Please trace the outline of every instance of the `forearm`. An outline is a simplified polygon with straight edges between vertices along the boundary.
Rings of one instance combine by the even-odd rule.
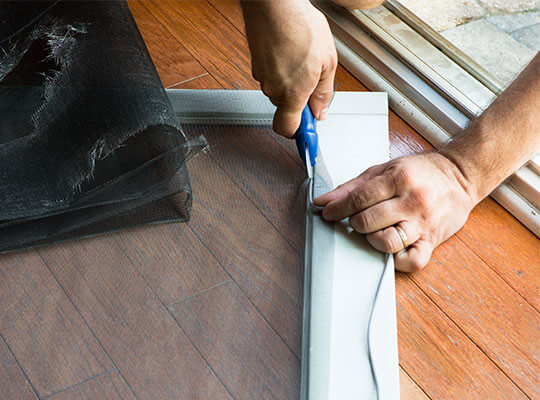
[[[271,8],[275,10],[279,10],[286,9],[288,3],[292,1],[297,2],[309,2],[309,0],[241,0],[242,8],[244,12],[244,17],[246,17],[246,11],[262,7],[267,8]],[[382,4],[385,0],[331,0],[336,4],[349,9],[370,9]]]
[[[518,169],[540,149],[540,55],[537,54],[533,60],[519,76],[498,98],[492,105],[461,134],[456,137],[439,152],[444,155],[455,163],[463,175],[462,183],[474,202],[479,202],[498,186],[501,182]]]
[[[277,16],[282,17],[288,15],[289,12],[295,8],[290,6],[294,2],[296,6],[299,3],[310,5],[310,0],[240,0],[245,22],[247,23],[263,13],[272,18]]]
[[[349,9],[359,9],[363,10],[367,9],[371,9],[383,3],[385,0],[331,0],[336,4]]]

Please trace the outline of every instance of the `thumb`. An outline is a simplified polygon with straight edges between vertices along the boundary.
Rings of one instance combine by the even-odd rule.
[[[277,109],[274,115],[273,126],[274,131],[283,136],[287,137],[292,138],[300,125],[301,119],[301,114],[305,105],[300,102],[296,104],[278,105]]]
[[[309,102],[312,112],[316,119],[320,120],[324,120],[326,117],[328,108],[333,96],[334,88],[334,84],[335,70],[329,70],[323,74],[311,96]]]

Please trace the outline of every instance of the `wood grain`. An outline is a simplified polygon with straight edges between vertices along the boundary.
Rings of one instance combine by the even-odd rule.
[[[272,137],[276,135],[270,127],[241,126],[237,127],[220,127],[204,129],[203,133],[209,142],[211,149],[210,155],[220,167],[242,192],[282,235],[297,252],[302,255],[304,243],[305,205],[305,192],[302,185],[307,176],[296,151],[292,156]]]
[[[113,370],[96,377],[52,395],[49,399],[54,400],[83,400],[87,399],[114,400],[134,400],[135,397],[118,372]]]
[[[263,129],[217,129],[205,132],[213,146],[211,154],[196,158],[188,167],[192,175],[195,200],[192,222],[139,228],[123,232],[39,249],[50,269],[32,250],[0,258],[0,399],[37,399],[33,384],[40,396],[51,394],[50,398],[137,398],[296,398],[298,388],[302,277],[301,223],[291,212],[298,206],[293,186],[300,184],[303,170],[293,142],[268,133]],[[537,238],[489,198],[478,205],[461,231],[436,251],[427,271],[411,276],[396,276],[401,394],[403,399],[514,399],[539,397],[537,347],[539,258]],[[129,3],[165,86],[204,89],[229,88],[258,89],[251,75],[249,56],[238,0],[135,1]],[[432,148],[407,124],[390,111],[391,158]],[[336,76],[337,90],[365,90],[364,86],[340,66]]]
[[[398,336],[400,364],[408,374],[423,390],[431,399],[521,399],[526,397],[510,379],[424,294],[418,288],[411,279],[403,274],[398,274],[396,278],[397,292]]]
[[[36,252],[30,250],[22,253],[8,255],[0,257],[0,332],[40,397],[48,395],[60,389],[77,383],[103,372],[112,367],[108,358],[63,291]]]
[[[155,65],[164,87],[171,87],[185,81],[201,75],[207,72],[186,49],[175,39],[167,41],[165,46],[162,39],[170,34],[156,18],[149,13],[139,0],[128,0],[129,7],[136,22],[147,47],[154,60],[159,60]]]
[[[245,37],[213,7],[205,1],[195,0],[187,0],[175,2],[154,0],[141,0],[141,2],[198,61],[218,82],[226,88],[253,88],[258,87],[251,75],[249,51]]]
[[[537,310],[540,309],[539,287],[540,283],[540,242],[538,238],[492,199],[488,198],[483,201],[470,215],[468,222],[457,236],[464,241],[470,249],[492,268],[495,272]]]
[[[214,162],[209,162],[209,156],[201,156],[193,160],[191,176],[194,193],[194,206],[190,225],[202,241],[219,261],[263,316],[298,356],[300,348],[301,306],[303,260],[299,255],[252,203]]]
[[[193,186],[194,198],[194,210],[190,225],[220,263],[237,282],[271,325],[289,345],[298,357],[300,341],[301,292],[303,263],[301,257],[288,240],[282,238],[270,221],[280,222],[270,215],[262,216],[260,210],[265,211],[264,204],[259,203],[260,211],[256,206],[257,194],[252,192],[254,187],[261,189],[260,178],[267,179],[272,178],[273,174],[264,173],[257,181],[251,181],[249,177],[256,175],[250,168],[255,167],[253,156],[245,158],[237,153],[257,149],[265,152],[267,161],[265,165],[274,168],[281,168],[279,158],[283,158],[283,147],[280,151],[276,146],[282,139],[273,140],[266,136],[265,146],[236,146],[227,143],[230,139],[237,143],[233,137],[244,130],[237,128],[221,128],[185,126],[185,130],[190,137],[203,133],[210,142],[212,149],[209,156],[199,157],[189,164]],[[196,79],[181,86],[187,89],[215,88],[220,82]],[[270,236],[269,243],[275,243],[273,249],[263,242],[254,247],[244,244],[245,238],[249,238],[248,242],[260,236],[258,229],[263,229],[263,236]],[[244,209],[241,219],[230,210]],[[236,166],[242,163],[241,171],[229,163],[236,159]],[[289,212],[299,209],[300,205],[295,204],[293,208],[284,209]],[[276,150],[276,154],[267,154],[266,147]],[[286,222],[281,224],[285,232],[290,230]],[[246,195],[248,191],[255,195],[249,201]],[[232,153],[222,151],[221,146],[226,146]],[[263,190],[267,193],[275,187],[268,187]],[[287,271],[284,278],[277,278],[285,273],[279,269]],[[289,150],[296,158],[296,150]],[[272,207],[279,212],[284,212],[278,207]],[[217,165],[208,162],[213,158]],[[302,197],[295,200],[304,202]],[[301,240],[299,235],[293,240]],[[279,254],[283,246],[286,250]],[[286,157],[292,159],[290,152]]]
[[[229,398],[228,393],[153,292],[149,288],[143,278],[135,269],[111,235],[75,241],[39,250],[53,273],[88,323],[118,369],[138,398],[176,399],[181,398]]]
[[[418,152],[430,147],[423,139],[419,138],[417,134],[405,123],[394,114],[390,112],[390,119],[391,139],[392,145],[391,152],[393,157]],[[253,183],[257,184],[257,179],[241,177],[240,179],[234,176],[239,174],[237,167],[228,168],[226,163],[239,159],[243,160],[244,158],[231,156],[228,161],[224,159],[229,151],[238,154],[233,150],[242,144],[236,144],[228,147],[226,142],[223,147],[227,147],[227,151],[223,151],[222,154],[217,154],[213,151],[212,155],[224,170],[242,189],[255,204],[259,203],[258,209],[265,213],[266,208],[260,204],[272,204],[273,200],[269,194],[264,195],[264,190],[253,190]],[[212,1],[212,4],[231,22],[241,31],[242,30],[239,24],[240,19],[239,8],[228,9],[226,4],[234,4],[227,1]],[[354,90],[365,90],[365,88],[360,84],[346,71],[341,68],[337,72],[336,80],[339,88],[354,88]],[[295,241],[290,238],[286,233],[284,234],[294,246]],[[244,169],[249,171],[249,167],[241,170],[240,175],[245,175]],[[288,142],[283,148],[289,149]],[[217,147],[217,153],[222,149]]]
[[[429,398],[400,366],[399,374],[400,394],[400,400],[428,400]]]
[[[239,0],[207,0],[215,9],[219,11],[222,16],[228,21],[238,30],[245,36],[245,28],[241,6]]]
[[[0,338],[0,397],[4,399],[37,400],[38,398],[31,385],[26,378],[22,370],[13,356],[2,338]]]
[[[160,224],[132,229],[118,233],[118,243],[128,257],[163,303],[167,305],[193,295],[228,280],[228,276],[208,250],[198,239],[187,224]]]
[[[538,238],[509,213],[492,199],[488,197],[479,203],[472,211],[465,226],[456,234],[466,245],[529,303],[538,311],[540,304],[540,299],[538,295],[540,278],[540,255]],[[390,154],[392,158],[414,154],[435,149],[427,141],[414,132],[410,126],[394,114],[390,112]]]
[[[526,393],[532,398],[540,398],[540,391],[538,377],[538,346],[539,340],[538,329],[540,322],[537,311],[527,303],[457,237],[452,237],[445,245],[438,248],[434,254],[429,269],[409,276],[439,307],[491,359],[495,361],[502,371]]]
[[[299,399],[300,375],[299,361],[277,336],[273,330],[256,309],[234,283],[230,281],[224,284],[172,306],[171,309],[175,318],[224,382],[235,399]]]

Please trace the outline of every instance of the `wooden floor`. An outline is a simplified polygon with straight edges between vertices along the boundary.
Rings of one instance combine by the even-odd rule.
[[[195,199],[191,223],[148,226],[94,238],[68,242],[0,257],[0,399],[226,399],[296,399],[299,393],[302,274],[303,213],[298,211],[298,185],[303,179],[303,170],[290,141],[246,130],[228,131],[205,131],[212,146],[211,153],[192,160],[190,167]],[[540,259],[538,239],[492,200],[487,198],[473,212],[464,229],[437,250],[425,271],[412,275],[398,274],[396,284],[401,387],[402,399],[515,399],[540,397],[538,359],[539,350],[538,285]],[[229,0],[183,1],[133,0],[129,4],[166,88],[258,89],[250,73],[249,57],[238,2]],[[390,117],[391,157],[410,154],[430,147],[406,124],[392,113]],[[364,86],[340,66],[337,78],[339,90],[365,90]]]

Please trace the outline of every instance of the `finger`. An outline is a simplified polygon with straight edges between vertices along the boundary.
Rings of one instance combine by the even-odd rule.
[[[375,205],[351,216],[349,220],[349,225],[356,231],[363,234],[372,233],[396,224],[408,218],[399,208],[400,204],[397,199],[391,199]]]
[[[370,234],[366,235],[367,241],[376,249],[382,252],[389,253],[397,253],[404,249],[404,243],[395,225],[380,230]],[[417,225],[411,221],[404,221],[397,224],[402,230],[406,238],[407,245],[410,246],[418,240],[420,236],[420,232]]]
[[[339,186],[334,190],[314,199],[314,204],[318,206],[325,206],[329,203],[343,198],[347,196],[355,187],[381,173],[384,168],[384,164],[383,164],[372,167],[369,168],[357,177]]]
[[[421,239],[417,241],[406,250],[399,252],[394,255],[395,265],[396,269],[403,272],[417,272],[423,269],[428,263],[431,257],[434,247],[433,243]]]
[[[292,138],[298,129],[300,125],[301,119],[301,114],[306,104],[298,102],[294,104],[278,105],[277,109],[274,115],[273,126],[274,131],[283,136],[290,138]]]
[[[375,177],[369,180],[359,183],[345,196],[335,200],[327,204],[323,211],[323,217],[328,221],[338,221],[360,212],[386,200],[390,199],[394,196],[395,192],[393,181],[388,174],[383,174]]]
[[[326,119],[328,108],[333,96],[335,72],[336,69],[332,67],[326,70],[321,76],[321,78],[311,96],[310,97],[309,104],[312,112],[316,119],[321,120]]]

